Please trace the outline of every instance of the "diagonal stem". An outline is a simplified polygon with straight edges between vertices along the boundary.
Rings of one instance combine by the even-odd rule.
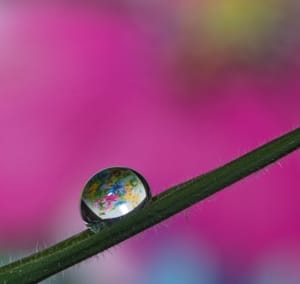
[[[0,268],[0,283],[10,284],[11,283],[35,283],[109,248],[164,220],[197,202],[198,202],[258,170],[272,163],[300,147],[300,127],[214,170],[178,185],[171,188],[152,198],[150,202],[143,208],[139,211],[127,216],[127,217],[95,234],[87,230],[76,235],[42,251],[7,265]]]

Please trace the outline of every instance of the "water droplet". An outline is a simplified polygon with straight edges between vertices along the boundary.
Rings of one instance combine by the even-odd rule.
[[[121,167],[114,167],[105,169],[97,173],[88,181],[83,190],[80,203],[81,215],[88,228],[95,232],[101,230],[106,224],[110,224],[118,220],[124,216],[140,208],[150,199],[151,195],[148,184],[144,178],[138,173],[132,169]]]

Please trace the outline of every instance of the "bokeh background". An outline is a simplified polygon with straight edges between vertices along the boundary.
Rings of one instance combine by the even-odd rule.
[[[3,2],[0,7],[0,244],[1,264],[46,247],[85,229],[79,214],[79,198],[85,182],[100,169],[116,165],[131,167],[143,174],[156,194],[173,185],[212,169],[281,134],[300,125],[300,5],[298,0],[226,0],[200,1],[100,0],[96,1],[65,1],[48,4],[10,4]],[[42,283],[168,284],[225,284],[229,283],[256,284],[300,284],[300,153],[296,152],[277,163],[129,240],[101,254],[47,280]]]

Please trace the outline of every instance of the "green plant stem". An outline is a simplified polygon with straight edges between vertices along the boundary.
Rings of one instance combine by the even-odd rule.
[[[76,235],[42,251],[24,258],[0,268],[0,283],[35,283],[109,248],[158,223],[199,201],[217,192],[231,184],[272,163],[300,147],[300,127],[232,161],[225,165],[205,174],[173,187],[152,198],[150,202],[138,212],[127,216],[118,222],[104,229],[100,232],[95,234],[87,230]]]

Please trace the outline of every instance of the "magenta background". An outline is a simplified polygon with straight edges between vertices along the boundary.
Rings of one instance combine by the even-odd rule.
[[[175,13],[170,13],[168,22],[159,12],[155,23],[151,24],[151,15],[137,17],[138,12],[130,12],[107,7],[52,5],[53,6],[2,7],[0,14],[0,210],[0,252],[8,254],[45,245],[62,239],[84,229],[78,210],[78,200],[83,186],[89,177],[102,168],[117,165],[132,167],[144,175],[155,194],[170,186],[207,171],[299,125],[300,121],[300,107],[299,52],[285,53],[285,64],[272,67],[279,72],[262,71],[258,62],[250,71],[242,65],[235,69],[226,61],[218,73],[203,74],[206,70],[201,64],[191,71],[181,68],[180,51],[177,46]],[[178,215],[160,225],[121,245],[94,264],[84,263],[79,270],[73,269],[68,277],[77,274],[93,283],[105,278],[105,283],[142,283],[175,283],[174,280],[159,280],[159,275],[178,269],[183,271],[186,263],[190,277],[195,271],[195,283],[225,283],[233,279],[242,283],[279,283],[299,283],[300,275],[296,275],[300,258],[300,179],[300,155],[296,152],[277,163]],[[279,275],[287,275],[282,282],[274,282],[273,277],[277,271],[284,271]],[[181,259],[187,258],[179,268],[171,261],[176,255]],[[183,71],[187,77],[198,74],[191,85],[182,77]],[[162,272],[156,267],[157,263],[166,269]],[[154,7],[152,12],[165,11],[165,6],[160,10]],[[122,273],[111,273],[117,268]],[[267,281],[260,280],[266,273]]]

